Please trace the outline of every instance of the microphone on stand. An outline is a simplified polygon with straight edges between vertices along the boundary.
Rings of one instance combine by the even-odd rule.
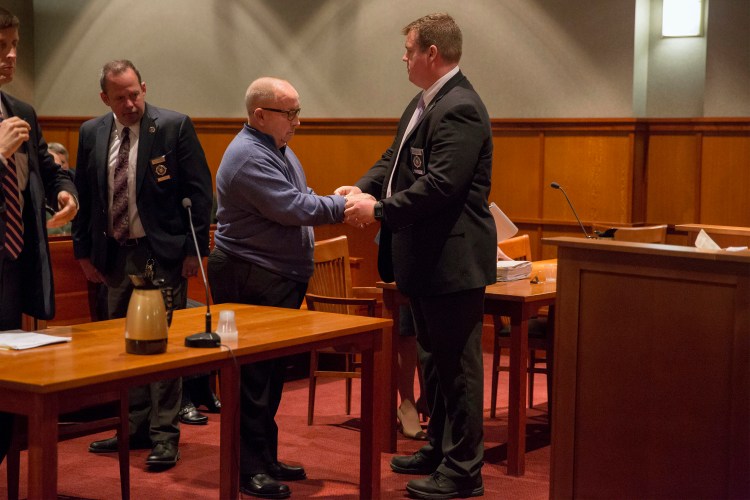
[[[192,202],[188,197],[182,199],[182,205],[188,211],[190,227],[198,259],[206,294],[206,307],[205,328],[203,332],[190,335],[185,338],[185,346],[190,347],[207,348],[220,347],[221,339],[217,333],[211,331],[211,316],[209,298],[209,288],[205,272],[203,267],[202,260],[192,219],[192,210],[191,212]]]
[[[590,235],[586,231],[578,215],[566,193],[562,186],[555,182],[553,182],[549,185],[554,189],[560,190],[563,194],[573,213],[580,226],[580,227],[586,238],[591,239],[595,237]]]

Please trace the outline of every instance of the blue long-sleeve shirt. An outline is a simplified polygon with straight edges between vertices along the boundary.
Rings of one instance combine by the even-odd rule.
[[[217,217],[219,222],[214,236],[216,247],[227,253],[251,262],[290,279],[302,282],[308,281],[313,271],[314,234],[311,226],[343,222],[345,199],[339,195],[318,196],[307,186],[304,172],[298,158],[288,146],[278,149],[272,137],[245,125],[226,150],[218,170],[216,180],[218,203]]]

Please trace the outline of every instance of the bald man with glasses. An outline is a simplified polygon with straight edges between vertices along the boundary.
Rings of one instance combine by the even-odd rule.
[[[302,166],[288,144],[300,123],[299,95],[288,81],[265,77],[254,81],[247,90],[245,99],[248,121],[227,148],[216,175],[218,203],[215,247],[208,259],[208,276],[215,303],[233,302],[291,308],[300,308],[313,270],[314,225],[341,223],[344,217],[345,197],[336,195],[318,196],[308,187]],[[292,493],[282,481],[306,479],[303,467],[287,465],[278,461],[278,428],[274,419],[279,406],[285,375],[285,359],[275,359],[243,366],[241,374],[240,419],[240,489],[245,494],[261,498],[288,498]]]

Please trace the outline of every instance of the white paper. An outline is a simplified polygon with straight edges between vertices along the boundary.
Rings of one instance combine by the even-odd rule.
[[[489,207],[495,223],[497,235],[497,242],[499,243],[515,235],[518,231],[518,229],[515,225],[500,209],[493,201]]]
[[[73,339],[69,337],[62,337],[49,335],[33,332],[28,332],[20,330],[8,330],[10,331],[0,332],[0,349],[23,350],[41,346],[58,343],[69,342]]]
[[[721,250],[720,246],[713,241],[703,229],[701,229],[696,238],[695,243],[695,247],[697,248],[715,250]]]
[[[532,268],[531,262],[527,261],[504,260],[497,263],[496,277],[497,281],[512,281],[522,279],[527,277],[531,274]]]
[[[721,248],[702,228],[696,238],[695,247],[703,249],[717,250],[721,250]],[[731,246],[724,250],[734,252],[749,250],[747,246]]]

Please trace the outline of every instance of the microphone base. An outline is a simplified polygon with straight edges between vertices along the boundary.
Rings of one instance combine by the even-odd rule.
[[[216,348],[220,347],[221,339],[219,335],[213,332],[203,332],[190,335],[185,338],[185,347],[202,348]]]

